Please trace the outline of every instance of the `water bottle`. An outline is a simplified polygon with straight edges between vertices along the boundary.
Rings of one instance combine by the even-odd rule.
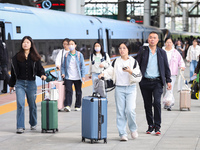
[[[56,87],[51,81],[51,89],[56,89]]]
[[[51,97],[49,97],[49,92],[47,90],[45,93],[45,100],[47,100]]]

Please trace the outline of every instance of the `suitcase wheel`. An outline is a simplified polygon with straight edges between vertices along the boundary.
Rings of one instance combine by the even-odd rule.
[[[44,133],[45,130],[42,129],[41,133]]]
[[[104,141],[104,143],[107,143],[107,138],[105,138]]]
[[[85,142],[85,138],[83,136],[82,138],[82,142]]]
[[[55,130],[58,132],[58,129]]]
[[[94,142],[93,138],[92,140],[91,138],[91,144],[95,143]]]
[[[188,108],[188,111],[190,111],[190,108]]]

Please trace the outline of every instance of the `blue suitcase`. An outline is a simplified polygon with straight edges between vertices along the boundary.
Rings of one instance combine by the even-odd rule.
[[[85,96],[87,97],[83,97],[82,102],[82,142],[85,142],[85,139],[90,139],[91,141],[91,143],[94,143],[94,141],[103,140],[104,140],[104,143],[107,143],[107,100],[108,99],[95,96]]]

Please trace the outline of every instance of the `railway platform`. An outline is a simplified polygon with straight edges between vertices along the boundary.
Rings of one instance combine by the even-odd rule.
[[[16,134],[16,99],[15,94],[6,94],[0,95],[0,150],[56,150],[60,149],[81,150],[133,150],[131,149],[138,150],[200,150],[200,100],[191,100],[191,111],[186,110],[180,111],[179,108],[179,93],[176,92],[177,84],[175,84],[174,92],[175,98],[175,105],[172,109],[172,111],[168,111],[162,108],[162,114],[161,135],[157,136],[153,133],[149,135],[144,132],[147,130],[147,125],[141,93],[139,87],[137,89],[137,104],[136,113],[139,137],[136,139],[131,139],[130,132],[128,136],[129,140],[126,142],[120,142],[116,125],[116,113],[114,95],[114,91],[108,93],[108,117],[107,140],[107,144],[104,144],[103,140],[91,144],[89,139],[82,143],[81,130],[81,111],[78,112],[73,110],[70,112],[63,112],[65,111],[58,112],[58,127],[59,131],[55,133],[41,133],[41,95],[37,95],[38,126],[36,131],[31,131],[28,122],[29,114],[27,106],[25,109],[25,119],[26,129],[24,134]],[[84,83],[83,92],[83,96],[91,95],[92,88],[91,79]],[[185,72],[186,79],[189,80],[189,66]],[[40,87],[38,87],[38,94],[40,91]],[[73,103],[75,98],[73,97]]]

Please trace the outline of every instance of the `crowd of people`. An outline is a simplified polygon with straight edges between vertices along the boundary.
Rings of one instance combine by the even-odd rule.
[[[149,46],[141,46],[137,56],[134,58],[129,55],[130,47],[130,43],[126,42],[121,42],[118,48],[120,56],[111,63],[109,55],[105,52],[101,43],[95,42],[93,46],[93,51],[90,57],[89,68],[89,78],[91,78],[93,82],[98,78],[112,79],[115,84],[116,122],[120,138],[120,141],[128,141],[127,133],[126,129],[127,123],[133,139],[138,137],[136,118],[136,114],[137,84],[138,82],[144,102],[144,106],[148,127],[146,133],[151,134],[154,130],[157,135],[161,134],[161,100],[169,90],[173,93],[174,86],[179,69],[184,70],[185,68],[184,57],[190,64],[190,77],[192,77],[199,72],[200,65],[199,60],[200,50],[200,46],[198,46],[198,39],[191,39],[193,43],[187,38],[184,42],[179,39],[173,42],[172,38],[167,38],[165,41],[165,45],[162,49],[158,47],[159,37],[156,32],[151,32],[148,37]],[[0,41],[0,71],[4,76],[3,78],[5,86],[2,92],[3,94],[9,82],[10,92],[14,90],[15,86],[17,101],[17,129],[16,133],[22,134],[25,129],[24,118],[25,96],[26,95],[29,107],[29,122],[31,130],[35,130],[37,125],[37,107],[35,102],[37,89],[35,80],[37,75],[44,81],[46,78],[44,69],[41,63],[41,57],[38,53],[35,47],[34,42],[30,36],[25,36],[21,42],[21,50],[11,59],[11,78],[8,74],[7,65],[7,58],[2,57],[6,52],[6,48],[2,41]],[[55,63],[57,69],[60,69],[62,78],[64,79],[65,91],[64,111],[69,112],[71,111],[73,93],[72,86],[74,83],[76,94],[75,111],[81,111],[82,91],[82,83],[84,83],[86,74],[83,54],[76,49],[77,45],[75,41],[67,38],[63,40],[63,49],[58,54]],[[164,108],[170,111],[174,103],[169,105],[164,103]]]

